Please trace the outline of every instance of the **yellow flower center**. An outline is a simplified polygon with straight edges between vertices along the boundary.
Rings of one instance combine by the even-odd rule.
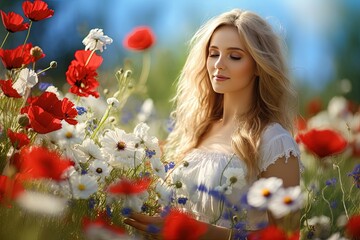
[[[69,139],[73,137],[73,136],[72,132],[66,132],[65,137]]]
[[[266,188],[262,190],[262,195],[267,198],[268,197],[271,195],[271,191],[270,193],[269,189]]]
[[[86,188],[87,187],[83,184],[79,184],[78,187],[78,188],[80,191],[84,191]]]
[[[121,151],[124,150],[125,150],[126,146],[126,143],[122,141],[119,141],[117,144],[117,149]]]
[[[289,204],[293,203],[293,199],[290,197],[289,196],[285,196],[283,199],[283,202],[288,205],[291,205]]]

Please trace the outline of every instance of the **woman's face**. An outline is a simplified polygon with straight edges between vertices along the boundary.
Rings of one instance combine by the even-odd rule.
[[[234,26],[222,26],[215,30],[210,40],[207,61],[207,69],[211,82],[214,91],[221,94],[234,93],[244,96],[244,95],[251,96],[252,91],[256,75],[256,64],[254,60],[245,49],[237,30]]]

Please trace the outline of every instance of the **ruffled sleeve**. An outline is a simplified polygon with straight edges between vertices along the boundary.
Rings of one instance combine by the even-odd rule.
[[[280,124],[274,123],[268,127],[264,132],[261,140],[260,149],[260,163],[259,165],[260,171],[265,171],[269,165],[273,164],[280,158],[285,157],[285,161],[286,163],[291,155],[297,158],[299,163],[300,171],[303,171],[303,166],[300,160],[300,156],[301,154],[298,146],[296,142],[289,132],[283,128]]]

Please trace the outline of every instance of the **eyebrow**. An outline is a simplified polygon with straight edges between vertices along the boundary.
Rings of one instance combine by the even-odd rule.
[[[229,50],[238,50],[244,52],[246,51],[241,48],[235,47],[230,47],[226,49]],[[211,45],[213,46],[209,46],[209,49],[215,48],[213,49],[219,49],[217,48],[219,47],[215,46]]]

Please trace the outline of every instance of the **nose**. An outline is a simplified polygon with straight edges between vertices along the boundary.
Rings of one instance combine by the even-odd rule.
[[[220,54],[215,62],[214,67],[217,69],[223,69],[224,67],[223,59],[222,58]]]

